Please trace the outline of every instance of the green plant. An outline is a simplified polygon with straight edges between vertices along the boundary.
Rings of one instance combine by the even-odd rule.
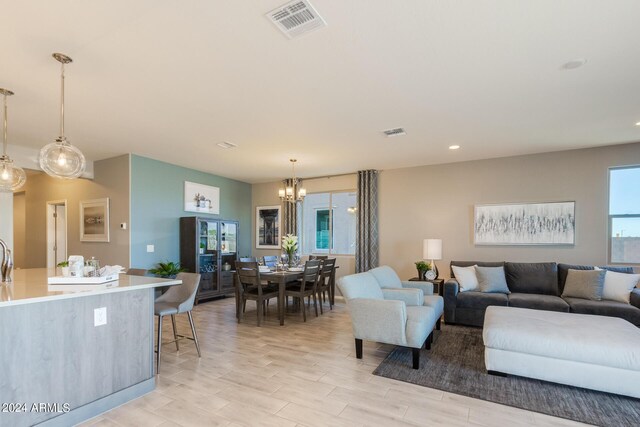
[[[416,261],[415,264],[418,271],[426,271],[430,270],[430,264],[424,261]]]
[[[179,273],[186,270],[180,267],[179,263],[175,263],[171,261],[167,261],[165,262],[161,262],[157,263],[155,268],[149,269],[149,272],[159,277],[166,278],[174,277]]]
[[[205,243],[200,243],[200,248],[203,249],[206,247]]]
[[[67,261],[62,261],[57,264],[57,267],[67,267],[69,266],[69,262]]]

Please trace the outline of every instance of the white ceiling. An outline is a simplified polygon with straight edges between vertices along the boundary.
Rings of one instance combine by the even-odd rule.
[[[0,27],[0,85],[16,92],[10,101],[10,142],[37,148],[53,140],[58,133],[59,65],[50,54],[63,51],[75,60],[67,67],[66,134],[90,159],[97,160],[129,152],[249,182],[277,180],[290,175],[289,157],[298,157],[298,176],[314,176],[349,172],[371,168],[383,169],[640,141],[640,71],[640,1],[634,0],[469,0],[463,1],[311,0],[329,26],[289,41],[263,15],[286,1],[278,0],[225,1],[203,0],[51,0],[29,1],[0,0],[3,17]],[[394,127],[405,127],[407,136],[386,139],[380,131]],[[575,70],[562,70],[562,63],[585,57],[587,64]],[[215,145],[224,140],[239,146],[227,151]],[[463,146],[456,153],[447,149],[451,143]]]

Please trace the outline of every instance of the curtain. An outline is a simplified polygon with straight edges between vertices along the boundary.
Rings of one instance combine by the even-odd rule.
[[[284,200],[282,214],[283,212],[283,225],[282,236],[288,234],[292,234],[297,235],[297,212],[298,202],[292,203]],[[293,186],[292,179],[287,179],[283,181],[286,189],[287,186]]]
[[[378,171],[374,170],[366,170],[357,172],[357,215],[356,238],[356,272],[362,272],[378,266],[378,251],[379,247],[378,242]]]

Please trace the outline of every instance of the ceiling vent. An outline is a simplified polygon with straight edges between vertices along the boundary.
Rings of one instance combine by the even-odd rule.
[[[382,132],[388,137],[393,137],[397,136],[406,135],[406,133],[404,129],[402,128],[395,128],[391,129],[385,130]]]
[[[237,147],[238,146],[234,144],[226,141],[222,141],[224,142],[217,143],[216,145],[224,149],[228,149]]]
[[[267,13],[265,16],[274,23],[279,30],[289,39],[296,37],[327,25],[324,20],[307,0],[294,0]]]

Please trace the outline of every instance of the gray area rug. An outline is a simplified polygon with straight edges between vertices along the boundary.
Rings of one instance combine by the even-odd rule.
[[[435,340],[432,350],[421,350],[420,370],[411,369],[411,349],[396,347],[378,367],[373,374],[440,390],[559,417],[594,425],[615,427],[640,425],[640,399],[621,396],[515,376],[499,377],[486,374],[484,362],[484,348],[481,329],[449,325],[443,325],[442,331],[436,331]]]

